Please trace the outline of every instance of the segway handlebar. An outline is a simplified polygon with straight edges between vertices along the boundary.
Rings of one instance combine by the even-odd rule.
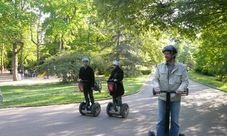
[[[107,82],[117,82],[117,79],[108,79]]]
[[[176,91],[170,90],[160,90],[161,93],[176,93]],[[188,88],[187,88],[180,94],[182,95],[186,95],[187,97],[188,93]],[[153,87],[153,95],[156,95],[156,93]]]
[[[176,93],[176,91],[170,90],[162,90],[159,92],[164,93]],[[188,95],[188,90],[184,91],[180,94],[183,95]]]
[[[176,91],[170,90],[160,90],[161,93],[176,93]]]
[[[79,82],[87,82],[89,80],[84,80],[80,79]]]

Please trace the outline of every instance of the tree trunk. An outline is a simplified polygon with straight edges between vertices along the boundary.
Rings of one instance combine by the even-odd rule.
[[[22,46],[20,53],[20,64],[19,62],[20,66],[20,70],[24,71],[23,60],[23,48]]]
[[[1,58],[1,65],[0,70],[2,74],[4,70],[4,42],[2,45]]]
[[[40,44],[35,45],[37,46],[36,53],[37,51],[37,65],[39,65],[40,61]]]
[[[63,35],[61,35],[59,41],[58,52],[62,51],[64,48],[64,44]]]
[[[13,81],[18,81],[18,69],[17,71],[18,66],[18,62],[17,49],[17,44],[15,43],[13,43],[13,53],[12,58],[13,56],[12,61],[13,75]]]
[[[60,52],[62,48],[60,47],[62,47],[62,43],[60,42],[62,42],[61,37],[60,35],[59,39],[60,37],[59,41],[58,50],[58,52]]]

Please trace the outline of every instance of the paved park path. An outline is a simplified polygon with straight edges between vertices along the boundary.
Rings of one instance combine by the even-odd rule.
[[[130,108],[130,112],[128,117],[124,119],[117,117],[108,117],[106,113],[106,105],[111,100],[98,101],[101,105],[102,111],[98,117],[84,116],[80,115],[78,111],[78,104],[57,105],[37,107],[19,108],[0,109],[0,136],[146,136],[149,129],[150,130],[155,130],[155,127],[157,115],[157,97],[151,95],[152,85],[151,83],[152,77],[149,77],[139,93],[124,97],[122,101],[129,104]],[[188,136],[227,136],[227,93],[202,85],[193,81],[190,81],[189,90],[190,88],[190,95],[182,98],[182,105],[180,118],[181,132],[185,133]]]

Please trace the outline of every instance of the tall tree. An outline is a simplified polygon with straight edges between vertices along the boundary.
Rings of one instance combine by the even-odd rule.
[[[20,1],[16,0],[14,1],[6,1],[3,3],[2,3],[6,10],[4,10],[2,15],[4,19],[6,20],[2,21],[1,30],[2,35],[4,35],[12,44],[13,57],[12,60],[13,75],[13,79],[14,81],[18,80],[18,58],[18,54],[19,54],[21,49],[24,47],[24,43],[23,38],[24,40],[23,30],[27,28],[26,27],[28,24],[28,17],[26,13],[29,7],[27,1]]]
[[[56,1],[47,2],[43,3],[44,5],[43,9],[44,13],[49,15],[45,20],[43,26],[44,31],[45,29],[45,39],[48,49],[48,44],[54,46],[52,45],[57,45],[57,49],[55,46],[54,48],[56,49],[54,53],[66,49],[66,50],[71,48],[71,43],[78,37],[80,37],[79,33],[82,29],[82,31],[86,29],[86,24],[85,19],[86,15],[88,15],[87,9],[88,5],[90,2],[90,0],[81,1],[77,0],[72,0],[60,1],[54,0]]]

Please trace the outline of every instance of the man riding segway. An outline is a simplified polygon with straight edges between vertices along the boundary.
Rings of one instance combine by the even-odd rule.
[[[176,56],[177,52],[176,48],[172,45],[167,45],[169,46],[164,47],[162,51],[163,54],[166,60],[166,61],[157,65],[157,68],[154,77],[153,81],[154,87],[154,93],[159,94],[158,103],[158,122],[156,126],[156,128],[157,136],[175,136],[182,135],[184,134],[179,134],[179,114],[180,110],[181,94],[183,94],[189,83],[187,73],[187,69],[185,65],[181,63],[175,61]],[[169,126],[168,122],[169,120],[169,116],[167,117],[165,116],[170,114],[171,121],[170,124],[170,132],[169,130]],[[155,136],[154,132],[149,131],[148,135],[151,136]],[[171,92],[171,96],[170,98],[170,94]]]
[[[84,58],[82,59],[83,65],[84,66],[80,68],[79,73],[79,87],[81,92],[83,92],[85,99],[86,103],[84,102],[81,103],[79,109],[80,113],[83,115],[88,114],[92,114],[94,116],[98,116],[101,110],[99,103],[95,103],[94,100],[93,92],[94,88],[94,80],[95,82],[94,72],[92,68],[88,65],[89,61],[89,59],[88,58]],[[90,101],[89,99],[90,96]],[[90,104],[91,101],[91,106]],[[89,94],[89,98],[88,96]]]

